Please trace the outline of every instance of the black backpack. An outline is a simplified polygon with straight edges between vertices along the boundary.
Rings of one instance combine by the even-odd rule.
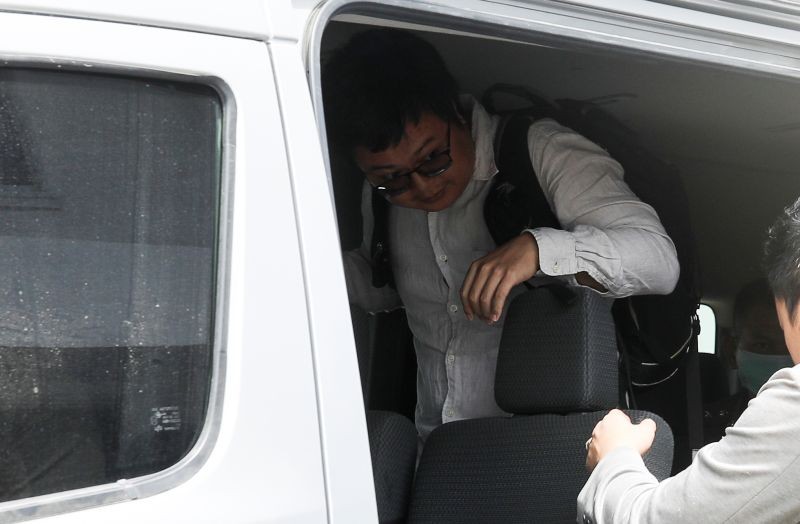
[[[494,181],[495,187],[506,186],[502,191],[493,191],[487,198],[484,210],[486,222],[493,237],[499,245],[529,227],[551,227],[555,218],[546,203],[531,165],[527,145],[527,129],[533,121],[542,118],[551,118],[579,133],[602,147],[624,167],[626,183],[639,198],[653,207],[676,248],[680,267],[680,277],[674,291],[668,295],[641,295],[616,300],[614,307],[614,316],[617,326],[626,374],[634,386],[654,385],[672,376],[690,351],[699,329],[696,313],[700,298],[698,269],[693,235],[688,213],[688,201],[682,181],[676,168],[656,157],[641,146],[635,134],[603,109],[598,102],[564,99],[552,101],[525,88],[504,84],[495,84],[484,93],[482,103],[488,111],[502,116],[495,143],[496,159],[499,169]],[[502,111],[498,109],[498,98],[502,96],[523,100],[524,106]],[[553,218],[542,218],[542,206]],[[515,209],[510,214],[507,206]]]
[[[572,129],[604,148],[625,169],[625,181],[639,198],[653,207],[676,247],[681,270],[675,290],[670,295],[641,295],[615,300],[614,316],[618,331],[624,375],[630,382],[629,387],[656,385],[673,376],[696,341],[699,325],[696,314],[700,297],[693,236],[688,215],[688,200],[677,169],[654,156],[641,146],[634,134],[595,102],[564,99],[552,102],[526,88],[497,83],[484,93],[482,103],[488,111],[503,116],[495,140],[495,158],[499,171],[484,205],[484,218],[495,243],[500,246],[527,228],[544,227],[562,229],[544,196],[533,169],[527,146],[527,132],[533,120],[551,118]],[[388,201],[373,192],[373,212],[375,224],[371,246],[374,286],[394,285],[389,258],[388,231]],[[524,106],[500,111],[497,102],[498,96],[510,96],[523,102]]]

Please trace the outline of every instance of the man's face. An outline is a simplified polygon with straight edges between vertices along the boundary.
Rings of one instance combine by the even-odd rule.
[[[424,113],[417,123],[406,123],[404,135],[398,144],[379,152],[372,152],[360,146],[355,149],[355,161],[373,186],[387,186],[407,183],[407,190],[389,196],[390,202],[395,205],[432,212],[442,211],[452,205],[463,192],[471,179],[474,165],[474,147],[469,128],[458,122],[448,123],[431,113]],[[428,165],[447,160],[448,147],[452,161],[446,169],[436,176],[426,176],[422,173],[414,171],[406,177],[402,176],[418,168],[423,172]]]
[[[752,307],[745,316],[737,346],[737,350],[766,355],[787,355],[787,349],[775,309],[771,304],[759,304]]]
[[[792,359],[784,341],[784,337],[775,310],[771,304],[757,304],[752,306],[745,316],[737,346],[736,358],[740,382],[753,393],[757,392],[778,369],[793,366]]]

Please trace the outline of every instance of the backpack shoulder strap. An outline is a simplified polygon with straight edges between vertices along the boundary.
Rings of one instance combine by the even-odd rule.
[[[387,285],[395,289],[395,284],[391,266],[388,224],[389,220],[389,202],[373,189],[371,196],[373,223],[372,237],[370,241],[370,251],[372,271],[372,285],[378,289]]]
[[[497,245],[501,245],[518,235],[525,229],[537,227],[547,227],[562,229],[547,200],[539,183],[531,161],[528,145],[528,131],[534,120],[528,115],[513,113],[502,117],[497,130],[494,143],[495,159],[499,172],[494,176],[491,188],[484,204],[484,218],[490,233]]]

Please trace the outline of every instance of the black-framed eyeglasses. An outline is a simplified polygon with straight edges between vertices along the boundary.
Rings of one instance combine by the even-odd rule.
[[[414,168],[408,171],[391,175],[386,177],[378,184],[370,183],[378,193],[388,198],[390,198],[400,195],[409,189],[411,182],[411,174],[415,173],[428,178],[432,178],[441,175],[450,168],[452,164],[451,149],[451,132],[450,121],[447,124],[447,143],[445,148],[439,151],[434,152],[421,162]]]

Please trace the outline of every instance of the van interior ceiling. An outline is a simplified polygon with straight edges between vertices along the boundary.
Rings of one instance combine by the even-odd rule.
[[[490,85],[500,82],[528,87],[552,99],[602,100],[603,108],[629,127],[648,150],[679,169],[688,195],[689,213],[694,232],[703,302],[715,310],[719,328],[730,328],[733,298],[742,285],[760,276],[760,249],[767,226],[800,192],[796,171],[800,163],[800,95],[798,78],[646,53],[538,34],[516,35],[520,41],[490,37],[493,33],[490,27],[475,27],[474,34],[345,15],[329,23],[322,38],[321,60],[354,33],[374,24],[410,28],[431,42],[441,53],[464,92],[480,96]],[[354,248],[361,239],[358,201],[361,177],[334,157],[331,162],[340,233],[344,249]],[[367,405],[409,413],[413,400],[389,399],[394,393],[380,395],[374,363],[362,368]],[[355,313],[356,336],[374,348],[366,350],[359,343],[359,353],[372,352],[381,339],[374,325],[366,326]],[[404,407],[391,402],[405,402]]]

